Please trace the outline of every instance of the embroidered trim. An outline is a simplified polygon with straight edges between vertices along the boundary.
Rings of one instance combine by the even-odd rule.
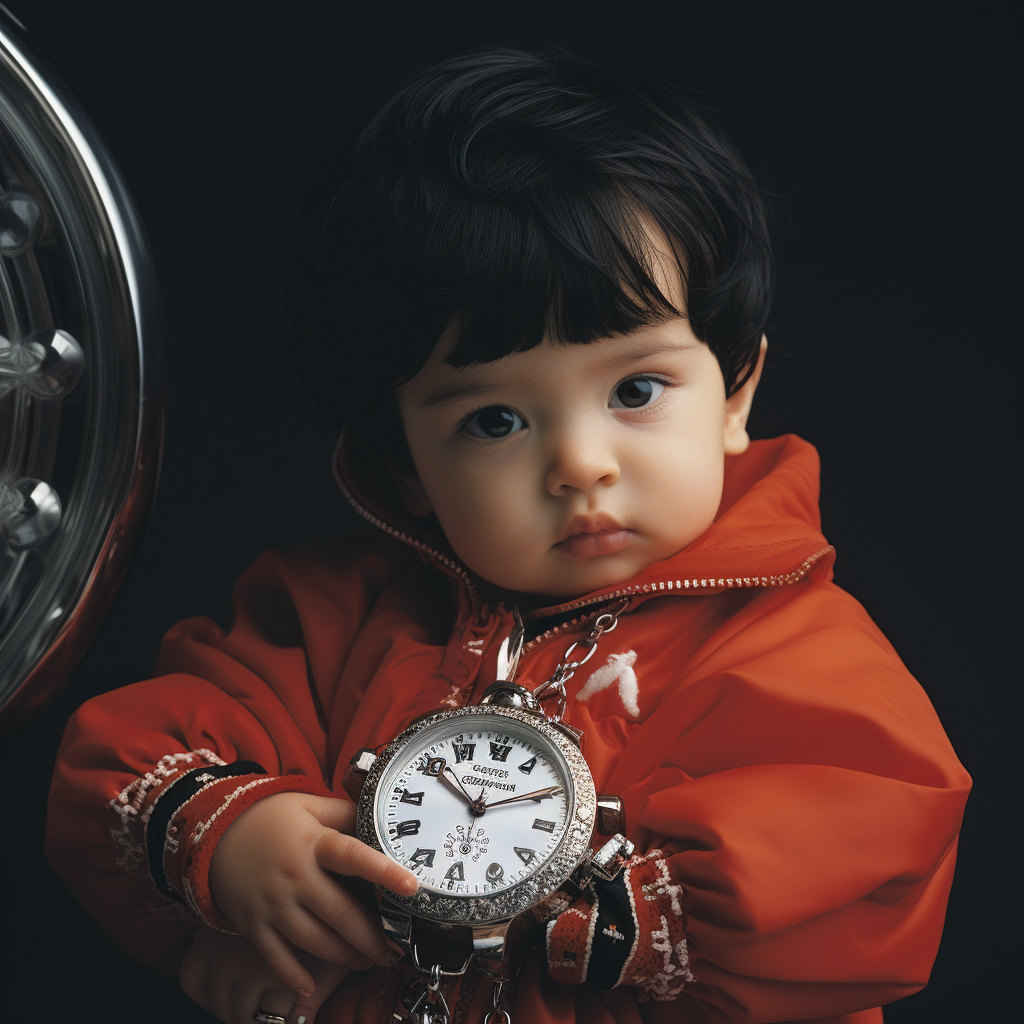
[[[198,825],[193,831],[190,843],[196,848],[205,834],[217,819],[236,798],[256,787],[277,781],[278,777],[268,776],[236,788],[232,793],[228,795],[215,812],[204,822]]]
[[[639,921],[633,890],[631,884],[632,861],[627,861],[623,874],[625,889],[628,896],[631,914],[637,925],[632,945],[621,971],[616,981],[615,986],[623,984],[626,978],[626,974],[636,955],[642,935],[642,928]]]
[[[636,996],[638,1002],[675,1000],[687,984],[696,980],[688,968],[689,959],[687,942],[683,937],[674,946],[671,941],[669,923],[662,915],[662,929],[652,931],[652,949],[661,952],[663,956],[663,964],[661,972],[649,979],[639,981],[636,986],[637,991]]]
[[[219,783],[226,782],[237,776],[266,775],[265,769],[255,761],[237,761],[231,764],[206,768],[201,767],[182,773],[163,792],[157,800],[170,801],[165,812],[163,802],[153,801],[155,810],[144,833],[149,870],[161,892],[173,899],[179,896],[170,880],[167,868],[167,858],[176,854],[180,847],[179,832],[184,823],[184,811],[194,801]],[[153,828],[162,829],[161,834],[151,833]]]
[[[227,764],[218,755],[206,748],[198,748],[192,751],[163,755],[152,771],[136,779],[123,789],[108,805],[120,820],[121,829],[111,828],[110,833],[118,853],[114,860],[124,870],[148,874],[148,861],[146,852],[144,832],[155,805],[156,799],[142,811],[143,806],[150,791],[165,786],[168,780],[179,776],[183,771],[182,764],[198,759],[202,763],[221,766]]]
[[[596,915],[591,904],[584,898],[579,901],[582,906],[569,906],[546,923],[546,950],[548,971],[554,980],[567,984],[579,984],[586,980],[586,968],[589,963],[593,935],[596,923]],[[572,923],[569,919],[578,919],[579,924]]]
[[[591,912],[585,947],[585,953],[582,965],[582,976],[586,977],[589,968],[593,947],[594,935],[598,918],[598,914],[600,901],[596,894],[591,908]]]
[[[696,980],[689,968],[688,944],[682,929],[685,916],[681,902],[682,886],[672,883],[666,860],[660,850],[655,850],[642,858],[634,859],[631,867],[652,861],[658,872],[653,881],[640,885],[646,902],[657,902],[663,912],[659,916],[661,927],[650,931],[651,949],[661,954],[662,961],[660,971],[651,977],[636,979],[637,1002],[656,1001],[669,1001],[677,998],[687,983]],[[675,919],[675,928],[671,927],[664,911],[669,911]],[[672,931],[678,933],[678,941],[672,942]]]
[[[564,984],[578,984],[589,981],[601,990],[623,985],[634,987],[638,1002],[674,1000],[688,983],[695,980],[689,969],[689,950],[684,932],[685,916],[681,899],[683,887],[673,883],[663,851],[655,850],[629,858],[620,875],[610,880],[595,879],[593,889],[584,893],[569,907],[546,924],[547,969],[552,980]]]

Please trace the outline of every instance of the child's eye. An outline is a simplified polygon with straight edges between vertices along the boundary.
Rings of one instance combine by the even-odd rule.
[[[523,418],[517,413],[507,407],[493,406],[480,410],[471,416],[462,426],[462,430],[475,437],[486,439],[498,439],[506,437],[522,429],[525,425]]]
[[[636,409],[647,405],[660,398],[667,384],[655,378],[641,377],[626,379],[617,386],[612,395],[609,404],[614,408]]]

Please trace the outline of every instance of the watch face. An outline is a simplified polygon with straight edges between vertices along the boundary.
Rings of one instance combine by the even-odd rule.
[[[560,848],[572,820],[574,777],[558,744],[530,724],[507,715],[482,710],[477,714],[445,717],[415,732],[391,759],[376,789],[374,818],[381,849],[418,875],[422,889],[444,895],[486,897],[505,892],[537,874]]]
[[[588,854],[597,811],[594,782],[577,743],[544,717],[523,709],[476,705],[438,712],[415,721],[376,758],[366,775],[358,805],[356,831],[359,840],[409,866],[420,879],[420,889],[410,897],[379,889],[382,899],[411,915],[444,923],[484,924],[512,918],[555,895]]]

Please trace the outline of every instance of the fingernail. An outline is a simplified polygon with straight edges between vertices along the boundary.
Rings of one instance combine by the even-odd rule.
[[[296,990],[297,994],[305,998],[312,998],[314,992],[304,988],[300,988]]]
[[[302,1015],[297,1018],[296,1024],[306,1024],[307,1019],[305,1015]]]

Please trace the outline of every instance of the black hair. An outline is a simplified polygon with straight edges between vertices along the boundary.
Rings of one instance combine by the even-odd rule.
[[[394,406],[382,392],[381,373],[392,387],[410,378],[423,365],[446,326],[459,314],[458,341],[447,361],[454,367],[489,361],[537,346],[545,335],[561,343],[585,343],[681,314],[718,358],[729,394],[753,371],[773,289],[773,266],[762,193],[740,156],[715,126],[673,87],[654,83],[628,69],[594,62],[555,46],[530,49],[487,46],[445,60],[409,76],[376,109],[351,120],[325,152],[307,191],[292,245],[285,308],[286,341],[290,357],[331,425],[387,432],[394,444]],[[647,214],[677,247],[687,309],[677,311],[652,279],[649,247],[639,218]]]

